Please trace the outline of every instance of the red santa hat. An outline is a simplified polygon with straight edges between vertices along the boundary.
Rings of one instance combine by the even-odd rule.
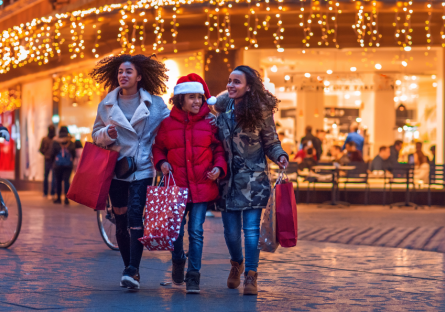
[[[216,104],[216,98],[210,95],[210,93],[206,83],[199,75],[192,73],[178,79],[177,84],[174,88],[174,95],[183,94],[196,93],[204,95],[207,100],[207,104],[212,105]]]

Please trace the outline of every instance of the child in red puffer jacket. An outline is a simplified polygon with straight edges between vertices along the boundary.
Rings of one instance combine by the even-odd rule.
[[[225,152],[221,143],[216,137],[217,127],[210,124],[210,120],[205,118],[211,112],[207,103],[214,104],[216,99],[211,97],[206,84],[198,74],[190,74],[179,79],[174,89],[174,96],[169,100],[174,106],[169,117],[162,122],[153,147],[153,160],[157,169],[162,171],[165,176],[172,172],[177,186],[189,188],[188,202],[178,239],[176,240],[172,254],[172,279],[175,284],[184,284],[184,270],[186,259],[183,249],[184,226],[186,222],[186,215],[189,215],[188,227],[189,239],[188,267],[185,279],[187,293],[199,293],[200,272],[203,243],[203,226],[208,202],[214,201],[219,195],[216,179],[224,177],[227,171],[227,164],[225,160]]]

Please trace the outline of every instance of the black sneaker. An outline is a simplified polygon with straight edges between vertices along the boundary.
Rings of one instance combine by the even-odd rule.
[[[121,279],[121,284],[129,289],[139,289],[140,287],[140,279],[139,270],[136,268],[130,265],[124,271],[123,275]]]
[[[61,199],[56,199],[55,201],[54,199],[54,204],[61,204],[61,202],[62,204]]]
[[[200,281],[200,273],[195,271],[191,271],[186,274],[185,283],[186,281],[186,291],[187,293],[196,294],[200,293],[200,289],[199,285]]]
[[[70,203],[68,199],[69,198],[65,198],[64,203],[65,205],[69,205]]]
[[[177,285],[182,285],[184,282],[184,270],[186,262],[186,259],[180,260],[179,261],[175,260],[172,259],[172,279],[174,284]]]

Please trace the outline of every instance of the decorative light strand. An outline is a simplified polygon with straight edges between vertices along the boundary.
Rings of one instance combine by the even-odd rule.
[[[442,16],[442,24],[440,33],[441,35],[441,39],[442,47],[445,47],[445,2],[442,2],[442,7],[443,11]]]
[[[425,26],[427,41],[427,50],[430,50],[431,48],[432,39],[431,34],[431,30],[432,12],[432,0],[428,0],[427,6],[428,10],[428,18],[425,22],[426,25]]]

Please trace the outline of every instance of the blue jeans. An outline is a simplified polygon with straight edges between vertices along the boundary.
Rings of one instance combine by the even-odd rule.
[[[186,223],[186,216],[189,215],[188,226],[189,241],[188,264],[187,272],[194,271],[200,272],[203,246],[203,224],[205,220],[206,211],[207,207],[207,203],[189,203],[187,205],[181,226],[179,237],[174,243],[174,250],[172,253],[172,258],[177,261],[186,258],[183,248],[184,227]]]
[[[226,242],[231,258],[231,260],[239,263],[243,263],[243,257],[241,237],[241,228],[243,228],[245,243],[245,272],[254,271],[256,272],[258,267],[260,250],[258,249],[258,245],[260,230],[260,225],[262,209],[248,209],[250,210],[236,211],[230,211],[222,212],[222,218],[224,226],[224,234]]]

